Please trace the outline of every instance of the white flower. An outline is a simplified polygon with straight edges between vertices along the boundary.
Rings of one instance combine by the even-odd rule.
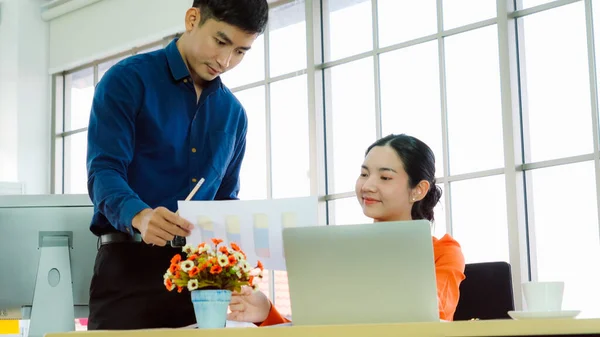
[[[229,261],[227,256],[219,253],[217,256],[218,262],[221,267],[225,267],[229,265]]]
[[[163,275],[165,276],[163,276],[165,280],[170,277],[173,276],[170,270],[166,270],[168,271]]]
[[[165,279],[164,282],[165,285],[170,292],[171,290],[175,289],[175,284],[171,283],[171,287],[169,289],[168,282],[166,282],[170,279]]]
[[[239,252],[234,252],[233,254],[237,261],[241,263],[241,262],[245,261],[244,255]]]
[[[187,255],[191,255],[196,253],[197,252],[197,248],[192,246],[188,244],[186,244],[182,249],[182,251],[186,253]]]
[[[188,281],[187,287],[189,291],[192,291],[198,289],[198,280],[194,279],[192,279]]]
[[[251,269],[252,271],[252,266],[246,261],[244,261],[241,267],[241,268],[244,273],[248,273]]]
[[[182,271],[187,273],[188,272],[194,267],[194,263],[191,261],[187,260],[181,263],[181,269]]]
[[[252,290],[255,292],[259,291],[259,285],[257,284],[253,284],[252,286]]]

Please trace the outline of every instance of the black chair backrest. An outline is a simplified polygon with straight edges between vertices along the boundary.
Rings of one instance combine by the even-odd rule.
[[[480,263],[466,264],[464,273],[466,277],[460,284],[460,296],[454,316],[454,321],[476,319],[500,319],[511,318],[506,312],[514,310],[513,289],[512,284],[511,265],[505,262],[488,262]]]

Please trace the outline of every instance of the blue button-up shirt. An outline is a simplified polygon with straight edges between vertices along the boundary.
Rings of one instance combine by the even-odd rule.
[[[216,200],[237,199],[239,188],[239,173],[244,154],[247,129],[247,116],[241,104],[219,78],[212,81],[203,90],[199,101],[188,70],[177,48],[175,39],[165,49],[129,57],[109,69],[97,85],[93,101],[88,131],[88,150],[87,154],[88,190],[95,209],[90,230],[97,235],[117,231],[133,233],[132,218],[144,208],[163,206],[174,212],[177,208],[177,201],[185,198],[202,177],[206,180],[192,199],[197,200]]]

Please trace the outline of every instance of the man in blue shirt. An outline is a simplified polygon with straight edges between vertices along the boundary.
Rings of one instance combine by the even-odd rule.
[[[266,0],[195,0],[185,16],[185,32],[162,50],[130,57],[113,66],[102,78],[95,91],[88,131],[88,191],[96,209],[90,227],[99,238],[99,245],[90,292],[88,329],[132,329],[188,326],[196,321],[189,293],[168,292],[163,285],[163,276],[173,256],[181,251],[166,244],[176,236],[188,236],[193,224],[176,215],[177,201],[184,199],[201,178],[206,180],[192,199],[205,200],[236,199],[239,191],[239,173],[246,146],[247,117],[241,104],[221,81],[219,75],[239,64],[259,34],[263,32],[268,20],[268,5]]]

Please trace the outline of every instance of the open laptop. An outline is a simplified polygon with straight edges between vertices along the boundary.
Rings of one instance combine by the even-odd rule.
[[[425,220],[374,223],[354,225],[287,228],[283,230],[283,240],[290,294],[293,325],[366,324],[375,323],[426,322],[439,322],[434,258],[430,223]]]

